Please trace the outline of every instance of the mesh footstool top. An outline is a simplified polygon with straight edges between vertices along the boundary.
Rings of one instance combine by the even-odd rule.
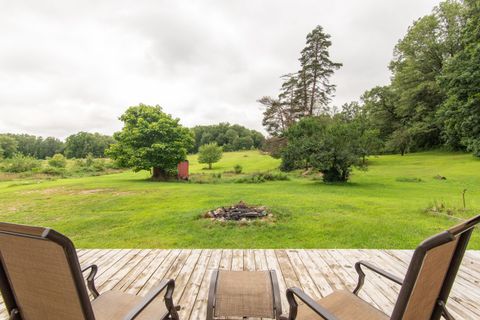
[[[281,312],[281,304],[279,294],[278,282],[276,276],[275,271],[238,271],[216,270],[212,274],[207,311],[207,320],[228,317],[257,317],[278,319]]]

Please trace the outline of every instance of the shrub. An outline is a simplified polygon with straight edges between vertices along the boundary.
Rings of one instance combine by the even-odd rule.
[[[234,166],[234,170],[235,174],[241,174],[243,170],[243,167],[239,164],[238,164]]]
[[[218,183],[222,182],[222,174],[220,173],[213,173],[209,174],[203,173],[199,173],[201,174],[192,174],[189,178],[188,182],[190,183],[201,184],[207,184]]]
[[[212,178],[216,179],[220,179],[222,178],[222,174],[220,173],[213,173],[211,174]]]
[[[55,154],[55,155],[48,159],[48,163],[51,167],[60,168],[65,168],[67,164],[67,161],[65,157],[61,154]]]
[[[103,159],[96,159],[92,156],[90,155],[85,159],[76,159],[74,164],[76,168],[76,171],[84,173],[92,173],[105,171],[107,167],[106,161]]]
[[[92,167],[97,171],[104,171],[106,167],[104,159],[94,159],[92,164],[91,167]]]
[[[90,167],[94,165],[95,159],[91,153],[90,153],[86,156],[85,161],[85,166]]]
[[[67,173],[66,172],[65,168],[59,167],[57,167],[49,165],[49,166],[44,167],[39,170],[40,173],[49,174],[47,175],[63,176]]]
[[[74,164],[75,167],[77,168],[81,168],[86,167],[86,163],[84,159],[75,159]]]
[[[236,183],[262,183],[268,181],[282,181],[289,180],[289,178],[287,174],[279,172],[275,173],[265,172],[258,172],[235,180]]]
[[[6,172],[17,173],[32,171],[33,169],[40,168],[40,161],[32,157],[19,154],[15,154],[13,157],[5,160],[3,166],[2,170]]]

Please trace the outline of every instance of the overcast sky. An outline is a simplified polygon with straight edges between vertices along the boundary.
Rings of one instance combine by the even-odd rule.
[[[344,64],[331,80],[338,87],[333,103],[338,106],[359,97],[367,88],[388,83],[390,75],[387,67],[395,44],[405,33],[412,21],[428,13],[440,1],[430,0],[342,0],[338,1],[312,0],[209,0],[183,1],[139,0],[125,1],[113,0],[43,1],[0,0],[0,132],[26,133],[63,138],[80,130],[110,134],[122,127],[118,118],[127,107],[141,103],[161,105],[165,111],[181,119],[182,124],[189,126],[222,122],[238,123],[261,131],[261,110],[256,100],[263,95],[277,95],[282,74],[298,71],[298,55],[304,45],[306,34],[320,24],[332,37],[331,55],[333,60]]]

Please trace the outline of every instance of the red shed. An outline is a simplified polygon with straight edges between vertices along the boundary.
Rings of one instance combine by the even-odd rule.
[[[177,178],[181,180],[188,180],[189,178],[189,161],[187,160],[185,161],[183,161],[178,164],[177,169],[178,173]]]

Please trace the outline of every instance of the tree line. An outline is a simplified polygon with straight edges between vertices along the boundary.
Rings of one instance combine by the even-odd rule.
[[[329,82],[329,77],[342,65],[331,61],[328,51],[331,44],[330,37],[321,27],[317,27],[307,35],[306,44],[300,55],[300,71],[285,76],[277,97],[263,97],[258,100],[265,108],[263,123],[270,135],[265,148],[282,158],[282,168],[286,170],[310,166],[322,170],[325,180],[336,181],[346,181],[351,165],[364,165],[367,155],[385,152],[397,152],[403,155],[407,152],[432,149],[441,147],[472,152],[476,157],[480,155],[480,0],[453,1],[447,0],[435,7],[431,13],[415,21],[409,28],[406,35],[395,45],[393,58],[389,66],[392,73],[391,82],[385,86],[378,86],[368,90],[356,101],[344,104],[339,112],[328,106],[336,87]],[[330,170],[337,171],[332,177]]]
[[[85,158],[90,155],[96,158],[102,158],[106,156],[105,151],[107,149],[116,142],[114,137],[98,133],[80,132],[70,135],[63,141],[54,137],[44,137],[26,134],[0,134],[0,158],[10,158],[17,153],[22,155],[39,159],[44,159],[49,158],[56,154],[62,154],[69,158]],[[237,124],[221,123],[217,125],[210,125],[196,126],[190,129],[194,138],[194,144],[189,148],[188,152],[193,153],[197,153],[202,145],[210,144],[214,143],[221,147],[223,151],[234,151],[256,149],[261,148],[266,138],[260,132],[246,128]]]
[[[10,158],[17,154],[38,159],[44,159],[49,158],[57,154],[62,154],[69,158],[85,158],[90,155],[96,158],[101,158],[105,156],[105,151],[114,141],[113,137],[107,135],[103,135],[99,133],[79,132],[69,136],[63,141],[54,137],[50,137],[44,138],[40,136],[25,134],[14,134],[8,133],[4,134],[0,134],[0,158]]]
[[[480,26],[479,13],[480,0],[454,1],[448,0],[441,3],[429,14],[415,21],[409,28],[406,35],[398,42],[394,49],[394,55],[389,67],[392,73],[390,84],[373,88],[365,92],[361,97],[359,102],[372,127],[377,128],[381,138],[385,143],[385,151],[402,153],[444,147],[454,150],[469,151],[480,157],[480,141],[479,70],[479,30]]]

